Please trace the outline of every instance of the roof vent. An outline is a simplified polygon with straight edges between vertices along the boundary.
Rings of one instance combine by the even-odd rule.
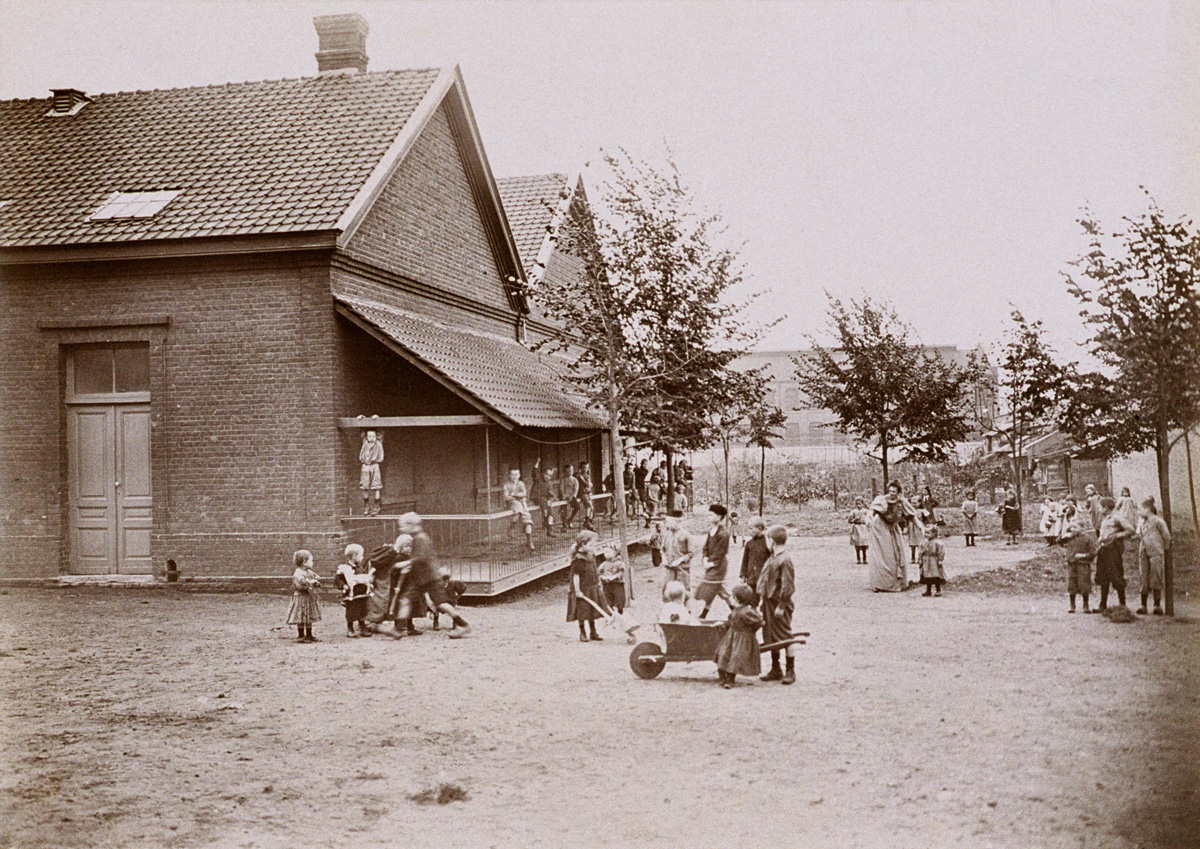
[[[316,54],[317,62],[320,75],[366,73],[368,59],[365,49],[365,42],[369,29],[367,21],[357,13],[313,17],[313,22],[319,36],[319,50]]]
[[[46,116],[69,116],[78,113],[91,99],[82,91],[70,88],[52,90],[51,108]]]

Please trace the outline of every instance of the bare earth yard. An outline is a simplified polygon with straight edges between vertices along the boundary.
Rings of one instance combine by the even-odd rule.
[[[872,594],[843,537],[797,540],[798,593],[795,626],[813,634],[800,653],[795,687],[757,682],[722,691],[712,663],[671,664],[656,681],[633,676],[624,639],[582,645],[564,618],[562,580],[468,611],[476,633],[459,642],[436,632],[409,639],[347,640],[338,604],[327,602],[316,645],[297,645],[283,625],[288,599],[269,595],[207,595],[166,590],[10,589],[0,596],[0,846],[309,847],[498,846],[1079,847],[1200,846],[1200,625],[1190,598],[1177,605],[1178,618],[1114,624],[1098,616],[1067,615],[1065,594],[955,589],[955,575],[1013,566],[1036,551],[989,542],[970,552],[950,541],[946,598]],[[657,593],[647,568],[639,575],[634,613],[645,624],[657,614]],[[465,791],[466,799],[442,804],[430,800],[443,785]]]

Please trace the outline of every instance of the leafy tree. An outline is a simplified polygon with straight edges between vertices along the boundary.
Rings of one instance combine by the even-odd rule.
[[[763,401],[749,411],[744,431],[748,446],[760,448],[760,462],[758,488],[758,514],[762,517],[765,494],[766,449],[773,446],[773,441],[781,437],[781,429],[786,425],[786,417],[782,410]]]
[[[743,372],[733,372],[726,376],[721,387],[722,391],[721,406],[711,410],[707,438],[721,446],[724,464],[722,501],[730,503],[729,455],[733,445],[749,436],[751,418],[764,408],[767,377],[760,368]]]
[[[1148,210],[1135,218],[1124,218],[1124,227],[1106,240],[1099,223],[1087,215],[1079,222],[1090,238],[1088,252],[1073,264],[1077,271],[1066,275],[1070,293],[1080,302],[1083,320],[1092,330],[1090,349],[1101,369],[1073,375],[1059,425],[1092,455],[1108,457],[1153,448],[1156,458],[1163,519],[1172,523],[1169,456],[1174,444],[1200,422],[1200,294],[1197,290],[1197,268],[1200,263],[1200,238],[1188,218],[1169,220],[1150,197]],[[1173,572],[1169,551],[1166,567],[1165,603],[1168,614],[1173,614]]]
[[[1036,426],[1043,422],[1053,410],[1064,388],[1064,369],[1055,361],[1052,351],[1043,338],[1042,321],[1029,322],[1018,310],[1012,312],[1013,325],[1008,332],[1000,363],[1002,376],[1000,386],[1010,413],[1010,427],[1001,431],[1008,437],[1012,452],[1012,475],[1017,494],[1019,506],[1023,506],[1023,490],[1021,476],[1022,455],[1027,440]]]
[[[800,388],[814,404],[835,414],[839,428],[878,453],[869,454],[881,463],[884,486],[888,484],[890,453],[898,450],[901,461],[940,462],[949,459],[954,443],[964,440],[970,430],[966,389],[984,373],[973,354],[964,368],[950,362],[921,346],[890,304],[878,304],[867,298],[845,304],[829,295],[829,328],[837,342],[836,348],[824,348],[811,335],[812,353],[793,360]]]
[[[663,168],[637,161],[624,152],[604,155],[605,179],[600,185],[595,209],[566,192],[555,211],[558,248],[575,263],[573,273],[550,280],[543,274],[530,275],[530,297],[551,320],[556,332],[536,347],[560,355],[568,379],[591,406],[606,411],[613,450],[612,471],[622,548],[627,552],[623,458],[618,450],[624,430],[648,434],[655,449],[671,452],[706,447],[713,410],[728,406],[742,389],[743,376],[727,366],[762,333],[745,325],[740,316],[746,304],[727,301],[728,290],[742,279],[735,252],[714,245],[720,235],[720,217],[699,212],[670,155]],[[668,461],[668,501],[674,500],[674,463]]]
[[[626,359],[638,369],[637,379],[629,381],[622,398],[630,427],[650,436],[652,447],[668,454],[668,503],[672,503],[675,489],[673,452],[706,448],[713,440],[712,421],[723,412],[745,405],[754,392],[743,374],[727,367],[766,330],[746,324],[741,315],[749,302],[729,300],[730,290],[742,281],[742,270],[734,248],[719,245],[726,239],[719,215],[703,211],[681,177],[669,151],[662,167],[639,161],[622,152],[605,156],[607,174],[597,226],[606,275],[622,293],[621,307]]]

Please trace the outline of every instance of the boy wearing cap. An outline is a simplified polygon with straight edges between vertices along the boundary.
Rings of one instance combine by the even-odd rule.
[[[752,590],[756,590],[762,567],[770,556],[770,549],[765,536],[765,520],[760,516],[755,516],[749,521],[750,535],[743,547],[743,557],[739,576],[742,582]],[[754,605],[758,603],[756,594]]]
[[[1090,529],[1090,517],[1085,521],[1076,511],[1073,505],[1068,505],[1063,518],[1065,525],[1063,534],[1065,542],[1068,583],[1068,591],[1070,602],[1068,613],[1076,613],[1076,594],[1082,594],[1083,613],[1091,613],[1089,605],[1089,597],[1092,580],[1091,575],[1092,564],[1097,554],[1097,542]]]
[[[791,627],[794,608],[795,577],[794,566],[786,550],[787,530],[783,526],[775,525],[767,531],[766,538],[771,554],[762,569],[757,588],[763,613],[763,645],[792,639]],[[769,672],[760,678],[764,681],[779,681],[786,686],[795,683],[795,643],[786,646],[786,673],[781,669],[779,649],[771,650],[772,665]]]

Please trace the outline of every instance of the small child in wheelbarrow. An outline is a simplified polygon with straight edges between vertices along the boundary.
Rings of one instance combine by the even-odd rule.
[[[745,584],[740,584],[734,588],[732,595],[735,605],[728,619],[728,626],[718,645],[715,658],[722,687],[728,689],[734,687],[736,675],[757,676],[761,673],[760,652],[757,632],[763,623],[763,617],[753,606],[756,599],[755,591]]]

